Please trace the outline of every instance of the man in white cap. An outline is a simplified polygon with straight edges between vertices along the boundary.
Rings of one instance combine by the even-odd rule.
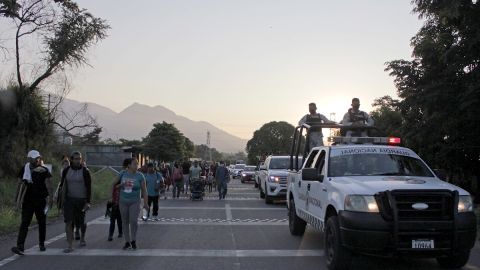
[[[17,246],[11,248],[11,251],[19,255],[24,255],[24,245],[28,230],[30,224],[34,214],[38,223],[39,233],[39,247],[40,251],[45,251],[46,225],[46,205],[52,206],[52,197],[49,195],[52,194],[51,174],[47,167],[41,165],[42,163],[42,159],[40,153],[36,150],[31,150],[27,155],[28,161],[18,174],[19,185],[26,185],[26,190],[21,203],[21,223],[17,240]]]

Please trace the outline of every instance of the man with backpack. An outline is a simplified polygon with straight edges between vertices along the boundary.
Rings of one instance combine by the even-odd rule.
[[[20,171],[18,176],[19,180],[19,188],[16,200],[20,208],[21,206],[21,223],[17,240],[17,246],[11,248],[12,252],[19,255],[24,255],[24,245],[27,235],[29,226],[34,214],[37,220],[39,229],[39,247],[40,251],[45,251],[46,225],[46,213],[48,209],[47,207],[52,205],[52,201],[51,197],[52,191],[51,179],[52,175],[47,168],[41,165],[42,163],[40,152],[32,150],[28,152],[27,156],[29,160]]]
[[[81,228],[80,246],[86,246],[85,236],[86,232],[85,212],[90,208],[91,196],[91,176],[90,172],[86,167],[82,165],[82,156],[80,152],[76,151],[71,154],[70,166],[64,169],[60,183],[61,193],[59,196],[63,196],[63,208],[66,234],[68,246],[64,251],[65,253],[69,253],[73,251],[73,226]]]

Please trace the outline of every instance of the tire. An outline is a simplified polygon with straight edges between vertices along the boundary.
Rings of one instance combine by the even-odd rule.
[[[442,268],[449,269],[457,269],[462,267],[466,265],[469,259],[470,251],[471,250],[466,250],[468,251],[462,251],[455,254],[451,256],[444,257],[440,257],[436,259],[438,263]]]
[[[347,249],[341,245],[340,232],[339,222],[337,216],[332,216],[327,219],[324,235],[324,240],[325,252],[327,268],[330,270],[344,270],[349,269],[351,264],[352,258],[352,253]]]
[[[265,203],[268,204],[272,204],[273,203],[273,199],[269,196],[267,195],[269,194],[265,194]]]
[[[304,234],[306,226],[306,222],[299,217],[298,216],[297,217],[295,204],[293,199],[290,199],[289,206],[289,216],[288,214],[289,220],[289,225],[290,233],[293,235],[297,236],[301,236]]]
[[[260,198],[263,198],[261,199],[265,198],[265,193],[263,191],[261,186],[259,187],[260,193]]]

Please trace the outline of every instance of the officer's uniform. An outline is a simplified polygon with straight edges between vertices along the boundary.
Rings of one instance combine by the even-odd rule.
[[[344,116],[342,122],[343,125],[348,126],[356,125],[357,126],[372,126],[374,125],[374,121],[366,112],[358,110],[359,111],[355,112],[350,108],[346,114]],[[368,136],[368,134],[366,130],[349,130],[346,132],[346,136],[350,137],[354,136],[356,137],[361,136],[359,137],[364,137]]]
[[[299,125],[306,124],[311,125],[309,126],[318,125],[324,123],[332,123],[332,121],[328,120],[325,116],[319,113],[317,113],[312,115],[310,114],[305,115],[299,122]],[[310,129],[309,130],[309,149],[313,149],[311,148],[318,146],[323,146],[323,137],[322,128],[318,127],[314,127]]]

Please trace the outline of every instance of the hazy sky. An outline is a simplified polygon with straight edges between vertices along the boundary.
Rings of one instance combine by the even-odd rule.
[[[269,121],[287,121],[295,125],[307,111],[309,102],[316,102],[319,112],[329,117],[334,111],[338,122],[349,107],[352,96],[361,98],[362,110],[369,111],[374,98],[386,95],[396,96],[393,80],[384,70],[386,61],[411,58],[410,38],[420,29],[421,22],[412,11],[410,0],[365,0],[326,1],[320,0],[305,1],[299,0],[172,0],[168,1],[78,0],[79,5],[89,10],[96,16],[106,19],[112,28],[108,37],[91,50],[89,56],[91,67],[83,68],[77,72],[73,80],[74,89],[69,97],[77,100],[95,102],[119,112],[134,102],[150,105],[162,105],[190,119],[207,121],[239,137],[250,139],[254,131]]]

